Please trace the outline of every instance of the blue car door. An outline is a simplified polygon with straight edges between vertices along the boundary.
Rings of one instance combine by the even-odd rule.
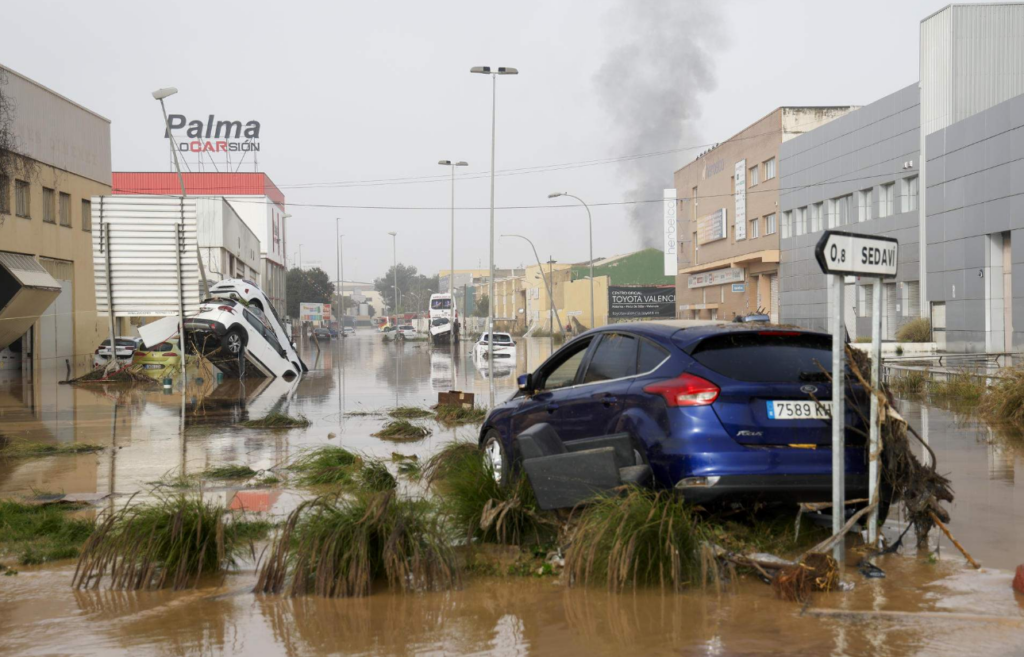
[[[593,339],[588,337],[572,341],[554,354],[533,375],[534,393],[518,406],[512,415],[511,421],[512,435],[516,436],[522,431],[538,423],[550,423],[561,436],[563,416],[562,406],[578,381],[582,366]]]
[[[592,350],[592,354],[584,364],[585,368],[580,384],[570,390],[562,404],[562,418],[560,432],[562,439],[568,441],[614,433],[619,417],[624,409],[632,377],[637,374],[637,353],[639,340],[637,336],[622,332],[601,333],[599,341]]]

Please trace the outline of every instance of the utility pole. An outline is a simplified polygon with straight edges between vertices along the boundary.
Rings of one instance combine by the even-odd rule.
[[[552,283],[551,289],[549,291],[549,328],[551,351],[553,354],[554,350],[554,337],[553,326],[555,311],[554,301],[552,292],[554,287],[553,282],[553,266],[554,262],[553,258],[549,255],[549,267],[548,278]],[[560,319],[559,320],[560,329],[561,328]]]

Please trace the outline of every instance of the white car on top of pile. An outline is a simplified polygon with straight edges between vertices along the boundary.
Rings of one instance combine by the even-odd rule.
[[[494,332],[494,359],[496,363],[502,360],[506,360],[514,363],[516,355],[516,343],[510,333],[502,333]],[[475,345],[474,350],[475,355],[482,360],[488,360],[490,352],[488,340],[490,334],[484,333]]]

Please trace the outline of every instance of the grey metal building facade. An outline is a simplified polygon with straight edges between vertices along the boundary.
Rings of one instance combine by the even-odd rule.
[[[897,238],[901,244],[898,277],[883,286],[883,338],[892,339],[899,326],[920,314],[919,219],[919,191],[920,95],[916,83],[782,144],[780,154],[780,211],[781,216],[780,321],[818,330],[828,330],[831,304],[829,286],[814,257],[814,248],[826,228]],[[851,276],[846,283],[844,318],[851,337],[870,335],[871,289],[867,280],[862,287]]]
[[[1024,347],[1024,95],[1020,95],[927,135],[927,220],[926,225],[928,294],[935,341],[950,352],[1010,352]]]

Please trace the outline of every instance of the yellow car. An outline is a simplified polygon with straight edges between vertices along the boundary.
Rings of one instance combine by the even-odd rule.
[[[180,370],[181,364],[181,354],[176,341],[164,341],[149,349],[140,345],[133,355],[132,363],[135,368],[150,377],[159,380],[169,376],[173,378]]]

